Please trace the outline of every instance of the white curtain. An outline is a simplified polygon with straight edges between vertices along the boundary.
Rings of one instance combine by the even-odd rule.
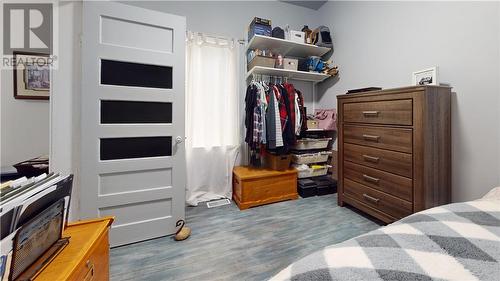
[[[238,44],[236,40],[218,38],[190,32],[187,37],[186,114],[186,133],[187,181],[186,200],[189,205],[196,205],[200,202],[221,198],[232,198],[232,191],[231,174],[239,150],[239,109],[238,86],[239,75],[238,70]]]

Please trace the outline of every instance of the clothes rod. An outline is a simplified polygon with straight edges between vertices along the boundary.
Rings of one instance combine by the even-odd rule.
[[[235,39],[227,37],[201,32],[186,31],[186,36],[188,37],[190,33],[192,34],[196,34],[202,36],[210,37],[218,39],[227,40],[229,41],[234,40],[243,45],[246,44],[246,40],[242,39]]]

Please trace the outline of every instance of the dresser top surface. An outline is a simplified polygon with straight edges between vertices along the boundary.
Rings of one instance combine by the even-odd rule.
[[[67,279],[84,258],[87,253],[98,239],[107,229],[112,223],[114,219],[111,216],[97,219],[81,221],[70,223],[63,233],[63,237],[70,237],[69,243],[39,275],[34,280],[63,280]]]
[[[444,90],[448,92],[451,91],[451,87],[445,86],[425,85],[427,86],[411,86],[395,88],[391,88],[387,89],[371,91],[357,93],[347,94],[342,94],[337,96],[337,99],[345,99],[368,96],[384,94],[393,94],[400,93],[419,92],[426,91],[432,89]]]

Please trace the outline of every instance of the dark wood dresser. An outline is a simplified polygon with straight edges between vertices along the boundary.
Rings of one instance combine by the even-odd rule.
[[[417,86],[338,96],[339,172],[338,204],[342,206],[347,203],[385,222],[389,223],[419,211],[436,206],[449,203],[451,199],[451,118],[450,110],[451,88],[436,86]]]

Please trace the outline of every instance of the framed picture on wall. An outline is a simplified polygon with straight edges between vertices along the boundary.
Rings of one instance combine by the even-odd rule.
[[[413,72],[413,76],[412,83],[414,85],[439,85],[438,80],[438,70],[437,66],[435,67],[434,67],[415,72]]]
[[[13,76],[14,80],[14,99],[31,99],[48,100],[50,93],[50,78],[49,55],[45,54],[22,52],[13,52],[13,55],[16,61],[16,65]]]

